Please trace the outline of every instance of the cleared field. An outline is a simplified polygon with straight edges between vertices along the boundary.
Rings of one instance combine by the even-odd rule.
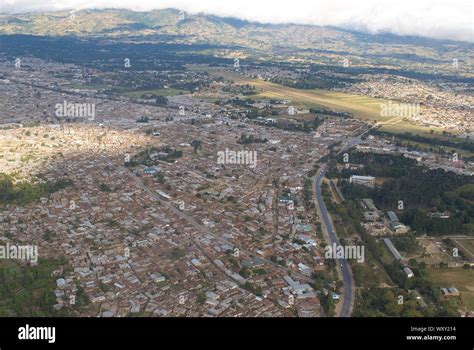
[[[470,269],[456,268],[443,269],[435,268],[428,268],[428,275],[431,281],[438,284],[443,287],[454,287],[458,289],[461,293],[464,301],[468,310],[473,311],[474,309],[474,270]]]
[[[474,239],[457,239],[457,242],[462,245],[462,247],[468,251],[472,254],[474,255]]]
[[[428,239],[417,239],[420,244],[424,247],[428,256],[423,259],[428,264],[432,264],[447,263],[453,259],[452,256],[441,250],[441,245],[432,240]]]
[[[429,268],[427,269],[429,277],[432,281],[441,285],[444,287],[456,287],[461,291],[465,291],[469,292],[474,293],[474,269],[465,269],[460,267],[458,268]]]
[[[380,116],[381,104],[389,102],[385,100],[356,95],[317,89],[311,90],[302,90],[284,86],[266,81],[256,79],[252,79],[236,73],[210,68],[209,73],[234,81],[239,84],[250,84],[264,91],[259,96],[271,98],[288,99],[293,103],[305,105],[307,108],[318,107],[324,107],[336,110],[336,111],[353,113],[353,115],[366,120],[388,121],[394,118],[385,118]]]

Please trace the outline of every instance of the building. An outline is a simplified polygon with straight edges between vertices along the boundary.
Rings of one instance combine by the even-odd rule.
[[[387,247],[390,251],[394,257],[397,261],[401,261],[402,260],[402,256],[401,255],[395,247],[389,238],[384,238],[383,240]]]
[[[366,186],[370,187],[374,187],[375,183],[375,177],[370,176],[366,176],[352,175],[350,178],[349,182],[352,183]]]
[[[428,213],[427,216],[432,219],[449,219],[451,215],[449,214],[451,213],[444,211],[446,212],[440,212]]]
[[[378,210],[373,201],[371,198],[363,198],[362,201],[366,208],[371,211],[376,211]]]
[[[414,277],[414,274],[412,270],[408,267],[404,267],[403,271],[405,272],[408,278],[410,278]]]
[[[374,222],[379,220],[380,216],[379,216],[378,212],[374,211],[365,211],[367,212],[363,212],[364,220],[366,221],[370,221]]]
[[[399,219],[395,212],[391,211],[388,211],[387,214],[388,217],[391,222],[398,222],[399,220]]]
[[[409,228],[405,225],[399,222],[391,222],[390,225],[390,229],[394,232],[398,234],[403,234],[408,232]]]
[[[459,290],[456,288],[452,287],[450,288],[441,288],[441,292],[442,291],[444,297],[455,297],[460,295]]]

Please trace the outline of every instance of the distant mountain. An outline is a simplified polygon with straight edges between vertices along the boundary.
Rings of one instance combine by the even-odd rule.
[[[198,44],[207,44],[246,48],[260,53],[292,55],[296,51],[333,53],[337,55],[350,55],[376,58],[383,56],[392,61],[400,60],[413,61],[450,61],[454,57],[468,57],[473,50],[474,44],[444,41],[414,37],[407,37],[391,35],[373,35],[345,30],[339,28],[291,24],[279,25],[255,23],[232,18],[224,18],[212,15],[201,14],[193,15],[183,14],[177,9],[156,10],[148,12],[136,12],[128,10],[107,9],[105,10],[84,10],[73,13],[66,11],[22,14],[12,15],[0,14],[0,35],[17,34],[26,34],[52,36],[124,37],[129,36],[147,38],[167,38],[167,42]]]

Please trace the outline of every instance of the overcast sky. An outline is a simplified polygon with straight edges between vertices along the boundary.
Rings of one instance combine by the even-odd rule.
[[[0,0],[0,12],[16,13],[43,10],[81,9],[88,8],[124,8],[140,11],[173,7],[181,9],[191,13],[203,12],[223,16],[231,16],[254,21],[273,23],[294,23],[324,25],[331,25],[374,33],[379,32],[387,32],[404,35],[416,35],[435,38],[459,40],[474,42],[474,0],[469,0]]]

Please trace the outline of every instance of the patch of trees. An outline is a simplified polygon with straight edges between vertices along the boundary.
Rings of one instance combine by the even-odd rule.
[[[260,138],[253,135],[252,134],[248,135],[244,133],[242,133],[237,143],[242,144],[264,143],[268,142],[268,139],[264,138]]]
[[[309,178],[308,177],[305,181],[304,186],[304,191],[303,195],[304,199],[304,204],[307,209],[314,208],[313,193],[313,187],[312,189],[313,181]]]
[[[376,288],[361,290],[358,299],[358,303],[355,309],[353,316],[358,317],[415,317],[432,316],[434,311],[429,308],[422,308],[415,299],[411,297],[408,293],[403,290],[398,289]],[[401,296],[403,299],[403,303],[399,302]]]
[[[282,85],[294,88],[301,89],[323,89],[330,90],[338,88],[343,88],[355,82],[360,80],[348,77],[336,76],[332,76],[326,75],[326,76],[305,74],[302,76],[297,78],[277,77],[272,78],[271,82]]]
[[[311,113],[327,115],[341,117],[345,119],[351,118],[353,117],[351,113],[343,112],[338,112],[333,110],[322,108],[311,108],[310,111]]]
[[[260,286],[256,286],[251,283],[247,281],[242,287],[246,290],[255,295],[260,296],[262,295],[262,290]]]
[[[407,235],[406,236],[392,237],[392,242],[399,251],[401,251],[409,253],[415,253],[419,248],[420,247],[414,235]]]
[[[15,182],[15,178],[10,175],[4,173],[0,173],[0,204],[11,204],[24,205],[39,200],[40,197],[47,196],[60,190],[73,185],[73,182],[69,179],[61,179],[57,181],[40,183],[23,181]]]
[[[410,132],[394,134],[381,131],[380,130],[372,129],[370,132],[371,134],[381,136],[390,137],[394,136],[399,139],[403,139],[435,146],[441,146],[461,149],[469,151],[474,153],[474,140],[467,140],[457,139],[449,140],[437,138],[433,137],[433,138],[418,135],[410,133]]]
[[[147,100],[151,100],[155,105],[160,106],[165,106],[168,104],[168,100],[165,96],[153,94],[149,93],[150,94],[145,94],[141,96],[141,98]]]
[[[417,162],[416,160],[397,155],[383,154],[360,152],[349,152],[349,163],[365,165],[363,168],[355,170],[343,169],[340,177],[347,178],[351,175],[357,175],[383,177],[398,178],[410,174],[413,168],[417,166]],[[338,158],[339,163],[343,161],[343,155],[341,154]]]
[[[67,316],[67,311],[55,311],[52,305],[56,304],[56,298],[53,292],[55,285],[55,279],[50,273],[66,263],[63,259],[47,260],[40,259],[35,267],[12,264],[6,264],[2,263],[0,266],[0,317],[37,317],[60,316]]]
[[[146,149],[134,155],[130,161],[124,164],[128,167],[133,167],[139,165],[152,166],[156,165],[160,161],[164,161],[172,163],[182,156],[182,151],[174,149],[169,146],[158,147],[160,148],[152,147]]]
[[[448,219],[429,218],[423,210],[417,209],[410,209],[403,213],[401,220],[412,228],[418,234],[422,234],[427,233],[431,235],[445,235],[458,233],[459,234],[472,234],[473,225],[471,223],[472,217],[468,217],[463,213],[458,213]]]
[[[474,177],[447,172],[442,169],[435,169],[431,170],[417,165],[415,160],[410,159],[400,156],[377,154],[361,153],[355,152],[350,155],[351,162],[363,164],[365,168],[354,170],[345,169],[341,171],[341,177],[348,177],[353,174],[360,175],[370,175],[382,177],[391,177],[382,186],[373,188],[350,184],[346,181],[340,182],[341,188],[345,197],[351,199],[358,199],[366,197],[372,198],[379,208],[385,210],[397,210],[398,201],[403,201],[404,209],[400,216],[401,221],[410,226],[419,233],[444,234],[471,233],[474,226],[474,210],[470,199],[472,195],[472,185],[474,181]],[[453,213],[449,219],[428,218],[427,212],[436,210],[442,212],[447,211]]]

